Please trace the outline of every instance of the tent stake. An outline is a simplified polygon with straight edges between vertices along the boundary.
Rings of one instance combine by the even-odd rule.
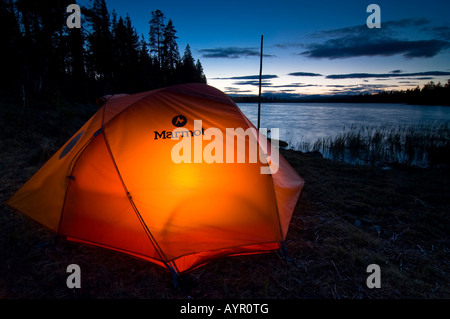
[[[260,65],[259,84],[259,88],[258,107],[258,132],[260,128],[260,121],[261,103],[261,95],[262,77],[262,71],[263,53],[263,35],[261,35],[261,44],[260,61]]]

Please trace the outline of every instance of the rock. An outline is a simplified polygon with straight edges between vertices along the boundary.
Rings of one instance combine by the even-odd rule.
[[[312,152],[306,152],[305,154],[312,156],[312,157],[323,158],[322,152],[321,154],[320,152],[316,150]]]
[[[377,231],[378,235],[379,237],[381,233],[381,227],[378,225],[374,225],[373,228]]]

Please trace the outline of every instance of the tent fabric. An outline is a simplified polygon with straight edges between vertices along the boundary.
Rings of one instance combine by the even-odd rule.
[[[168,267],[178,273],[192,269],[223,256],[268,252],[278,249],[281,242],[285,240],[292,214],[303,186],[305,182],[280,154],[277,173],[261,175],[261,162],[177,163],[171,157],[173,147],[187,136],[179,139],[164,138],[165,134],[176,129],[172,121],[178,117],[186,119],[184,128],[194,131],[194,120],[202,120],[202,129],[217,128],[225,134],[226,128],[255,128],[235,103],[219,90],[205,84],[185,84],[131,95],[109,96],[99,110],[17,192],[8,200],[7,204],[70,240],[112,249]],[[276,152],[265,139],[258,140],[258,149]],[[204,151],[210,141],[203,140],[200,150]],[[234,143],[234,157],[238,158],[240,151]],[[224,137],[223,148],[227,146]]]

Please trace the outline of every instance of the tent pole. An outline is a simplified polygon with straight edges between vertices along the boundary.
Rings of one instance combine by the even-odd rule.
[[[262,77],[262,71],[263,53],[263,35],[261,35],[261,42],[260,61],[260,65],[259,84],[259,88],[258,107],[258,132],[260,128],[260,122],[261,104],[261,95]]]

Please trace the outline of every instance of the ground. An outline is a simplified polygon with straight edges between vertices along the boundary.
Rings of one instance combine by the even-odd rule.
[[[183,275],[180,279],[178,287],[174,287],[170,273],[159,266],[113,251],[66,241],[40,225],[3,204],[81,125],[95,111],[95,107],[80,107],[76,113],[69,107],[49,108],[43,105],[38,108],[19,110],[11,103],[4,102],[0,111],[0,203],[0,299],[72,299],[76,298],[91,299],[214,299],[242,298],[285,299],[411,299],[446,299],[450,297],[450,267],[449,250],[450,200],[449,196],[450,170],[443,168],[428,169],[407,167],[394,167],[388,170],[374,167],[350,165],[325,159],[316,153],[308,154],[283,149],[282,154],[306,181],[293,215],[286,240],[288,256],[275,253],[230,257],[218,260]],[[69,289],[65,283],[69,275],[66,268],[71,264],[78,264],[82,271],[82,286],[78,289]],[[381,287],[370,289],[366,283],[368,276],[367,267],[372,264],[380,265]]]

